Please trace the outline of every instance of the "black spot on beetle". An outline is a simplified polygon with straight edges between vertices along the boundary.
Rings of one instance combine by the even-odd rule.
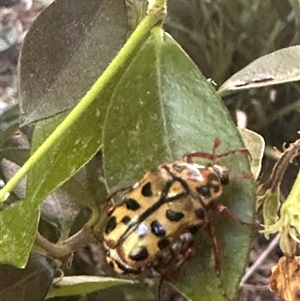
[[[213,185],[211,186],[214,192],[217,193],[220,191],[220,185]]]
[[[193,235],[201,226],[200,224],[199,224],[197,225],[192,225],[187,228]]]
[[[215,182],[219,183],[220,179],[218,177],[215,173],[210,173],[207,178],[207,181],[210,183]]]
[[[183,213],[179,211],[177,212],[171,209],[167,209],[166,212],[166,217],[167,217],[169,221],[176,221],[176,222],[180,220],[184,217],[184,213]]]
[[[129,257],[131,260],[138,261],[142,261],[148,258],[149,254],[147,248],[144,246],[140,246],[142,247],[137,247],[132,250],[129,255]]]
[[[229,176],[226,174],[225,174],[221,177],[221,181],[222,185],[225,185],[229,183]]]
[[[108,221],[105,228],[105,234],[108,234],[115,229],[117,225],[116,218],[115,216],[112,216]]]
[[[160,237],[165,235],[165,230],[163,226],[164,225],[162,225],[156,220],[155,220],[151,222],[151,230],[153,234]]]
[[[131,198],[130,198],[126,200],[125,203],[126,206],[128,210],[136,211],[137,210],[140,208],[140,204],[135,200]]]
[[[210,187],[205,185],[206,186],[202,186],[196,187],[197,192],[204,197],[211,197],[211,194]]]
[[[158,246],[160,250],[162,250],[169,246],[170,244],[170,240],[168,238],[164,238],[162,239],[158,242]]]
[[[126,216],[123,217],[121,221],[123,224],[127,225],[131,220],[131,218],[130,217],[126,215]]]
[[[199,209],[195,210],[195,214],[197,218],[201,220],[202,219],[205,217],[205,211],[201,208],[197,208]]]
[[[144,185],[143,186],[141,192],[144,197],[149,197],[153,195],[153,193],[151,187],[151,182],[148,182]]]

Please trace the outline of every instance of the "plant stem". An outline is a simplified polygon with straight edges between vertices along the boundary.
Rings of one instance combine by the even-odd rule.
[[[83,227],[82,229],[72,236],[64,241],[60,243],[53,243],[48,240],[44,237],[38,232],[37,233],[35,241],[35,245],[45,251],[47,255],[53,258],[63,261],[71,257],[72,257],[72,253],[87,245],[95,240],[92,230],[88,227]]]
[[[130,59],[132,53],[141,43],[141,42],[147,38],[152,28],[160,22],[164,18],[165,4],[166,0],[155,0],[147,15],[132,34],[124,46],[99,78],[78,104],[63,121],[36,151],[8,182],[0,192],[0,203],[4,201],[19,181],[27,175],[30,170],[31,170],[63,134],[82,114],[93,102],[97,97],[98,94],[103,90],[125,62]]]

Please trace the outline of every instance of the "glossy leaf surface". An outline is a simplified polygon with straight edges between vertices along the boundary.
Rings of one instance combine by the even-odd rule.
[[[30,171],[27,178],[27,194],[24,203],[28,202],[22,210],[14,216],[15,223],[22,219],[22,216],[27,214],[24,210],[32,210],[36,212],[38,205],[52,192],[63,184],[85,164],[89,161],[96,152],[100,149],[102,142],[102,128],[104,119],[111,95],[118,80],[122,77],[124,68],[126,69],[128,63],[128,59],[133,55],[130,51],[126,51],[125,58],[121,59],[110,68],[110,72],[106,72],[106,78],[101,82],[99,79],[95,89],[95,85],[88,91],[84,98],[86,102],[81,102],[72,113],[77,112],[67,119],[63,126],[58,127],[66,114],[62,113],[51,118],[41,121],[36,125],[32,140],[32,153],[47,139],[46,143],[42,149],[35,158],[35,162],[30,167]],[[29,238],[22,247],[22,252],[23,258],[14,263],[14,257],[13,253],[7,253],[5,260],[19,267],[25,264],[29,254],[31,246],[35,237],[36,226],[38,221],[38,214],[35,214],[31,219],[25,220],[23,227],[29,230],[26,234]],[[11,240],[2,240],[3,245],[3,249],[8,248],[11,243],[22,234],[22,230],[12,222],[6,225],[4,236],[8,231],[12,236]],[[60,95],[57,90],[52,90],[54,98],[59,99]],[[48,137],[55,129],[56,131],[49,140]],[[19,251],[17,246],[14,251]],[[23,250],[27,247],[27,253]],[[140,41],[136,39],[137,45]],[[134,50],[134,46],[129,49]],[[95,64],[91,67],[95,68]]]
[[[300,80],[300,65],[299,61],[300,55],[300,46],[298,45],[278,50],[257,59],[241,70],[236,73],[224,83],[223,83],[218,92],[223,93],[227,91],[236,90],[255,88]]]
[[[167,34],[157,27],[142,46],[116,86],[104,125],[103,142],[103,154],[106,180],[111,191],[134,183],[140,179],[146,171],[151,170],[163,162],[180,160],[184,153],[196,150],[211,152],[214,141],[217,137],[222,141],[217,153],[242,147],[242,140],[228,113],[210,85],[176,42]],[[234,296],[247,262],[251,231],[249,227],[237,225],[223,217],[213,214],[213,222],[222,250],[222,266],[219,278],[215,272],[211,245],[206,235],[200,231],[196,241],[197,254],[191,262],[184,264],[177,276],[169,280],[182,293],[190,300],[197,301],[226,300]],[[228,166],[241,180],[231,182],[225,190],[220,202],[228,206],[242,220],[251,222],[254,208],[255,189],[252,180],[242,179],[244,173],[250,169],[245,154],[234,154],[220,160],[221,164]]]
[[[85,94],[105,69],[125,42],[127,26],[127,16],[124,1],[96,0],[61,0],[54,2],[41,13],[32,26],[26,36],[19,61],[21,107],[24,123],[29,123],[55,115],[73,107]]]
[[[3,237],[10,232],[10,239],[1,239],[3,245],[0,245],[0,251],[13,248],[20,258],[17,260],[14,252],[6,252],[4,262],[8,262],[18,267],[23,266],[26,262],[34,239],[39,217],[38,206],[48,195],[65,182],[93,156],[101,146],[101,122],[97,122],[98,118],[104,118],[105,109],[101,110],[101,103],[95,101],[90,108],[92,110],[86,110],[81,119],[73,123],[72,125],[56,143],[30,172],[27,178],[27,186],[26,199],[22,201],[22,204],[17,203],[13,209],[7,208],[0,213],[0,221],[6,223],[3,229]],[[51,132],[61,121],[64,116],[59,115],[49,119],[45,120],[38,123],[35,129],[32,142],[32,149],[35,150],[48,136]],[[26,236],[26,243],[18,243],[22,236]],[[22,228],[19,228],[19,221],[22,220]],[[9,211],[12,210],[13,214],[11,217]],[[26,228],[26,233],[22,230]],[[5,222],[8,218],[9,223]],[[76,133],[80,133],[79,137]],[[25,216],[30,218],[22,218]]]
[[[8,138],[18,129],[19,125],[19,109],[16,105],[12,107],[5,110],[1,109],[0,110],[0,145],[1,147]]]
[[[25,266],[34,240],[36,231],[37,231],[39,214],[38,207],[29,202],[20,201],[6,208],[0,212],[0,225],[1,229],[0,238],[0,252],[1,256],[0,260],[1,264],[10,264],[20,268]]]

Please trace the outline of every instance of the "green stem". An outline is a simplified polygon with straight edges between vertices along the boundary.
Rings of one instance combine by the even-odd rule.
[[[146,16],[132,34],[124,46],[100,77],[78,104],[55,130],[28,160],[7,183],[0,192],[0,203],[4,201],[19,181],[27,175],[30,169],[36,164],[64,133],[82,114],[93,102],[99,93],[101,91],[108,85],[111,79],[118,71],[125,62],[131,57],[131,53],[135,50],[148,35],[152,28],[160,22],[164,17],[165,4],[166,0],[156,0]]]

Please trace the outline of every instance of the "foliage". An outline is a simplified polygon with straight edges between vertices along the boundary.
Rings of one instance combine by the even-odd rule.
[[[37,262],[44,266],[38,273],[47,276],[47,284],[41,287],[36,300],[42,300],[50,287],[54,274],[60,264],[71,261],[72,253],[92,242],[95,236],[101,242],[103,223],[106,217],[106,209],[103,205],[108,192],[135,182],[148,170],[163,162],[180,159],[184,153],[194,150],[210,152],[215,138],[221,139],[220,153],[244,146],[241,137],[214,88],[199,71],[194,63],[172,37],[163,30],[161,23],[164,17],[164,1],[157,1],[126,42],[126,10],[123,2],[88,0],[83,6],[80,0],[61,0],[55,2],[43,12],[27,35],[20,58],[20,88],[23,131],[27,130],[26,134],[10,135],[18,128],[18,123],[1,124],[1,157],[9,162],[6,168],[2,167],[3,177],[10,178],[8,172],[14,163],[22,166],[0,192],[1,200],[0,224],[1,230],[0,247],[1,261],[10,273],[17,273],[17,268],[26,267],[20,281],[25,277],[30,280],[33,273],[30,267]],[[234,298],[241,277],[247,264],[251,232],[251,227],[238,225],[219,216],[213,216],[213,222],[222,246],[222,272],[217,276],[214,269],[210,243],[201,233],[196,238],[196,256],[181,269],[180,276],[168,281],[189,300],[226,300]],[[247,158],[243,154],[221,160],[240,179],[231,183],[222,196],[221,202],[228,206],[243,221],[251,223],[253,219],[255,200],[255,188],[252,180],[241,178],[250,168]],[[86,289],[82,294],[118,285],[131,284],[122,290],[124,300],[133,294],[131,286],[138,288],[140,284],[122,279],[85,276],[81,278],[64,277],[64,281],[57,286],[53,285],[47,297],[78,294],[86,283]],[[281,79],[276,78],[276,83],[285,82],[295,78],[288,78],[291,64],[279,70]],[[261,140],[251,155],[257,159],[256,166],[259,170],[263,146]],[[201,4],[203,11],[215,12],[220,19],[219,9],[223,8],[223,4],[217,3],[208,9]],[[10,281],[0,284],[0,296],[6,299],[5,290],[8,286],[11,292],[14,287]],[[261,68],[272,70],[268,56],[261,60]],[[242,15],[240,23],[255,22],[249,16]],[[243,76],[249,70],[256,75],[251,66],[241,75],[237,74],[238,80],[244,80]],[[144,300],[146,287],[134,300]],[[40,257],[31,257],[32,250],[41,253]],[[167,17],[164,27],[171,32],[169,23]],[[233,86],[228,85],[221,92],[233,90]],[[51,257],[50,264],[43,264],[46,257]],[[17,189],[17,185],[26,176],[26,181]],[[223,48],[209,46],[221,53]],[[212,40],[220,42],[220,33]],[[284,25],[279,22],[277,33]],[[216,79],[225,77],[214,73]],[[29,147],[31,156],[27,161]],[[274,82],[269,78],[268,86]],[[242,9],[240,3],[235,8]],[[260,85],[254,82],[251,87]],[[260,4],[254,1],[259,9]]]

